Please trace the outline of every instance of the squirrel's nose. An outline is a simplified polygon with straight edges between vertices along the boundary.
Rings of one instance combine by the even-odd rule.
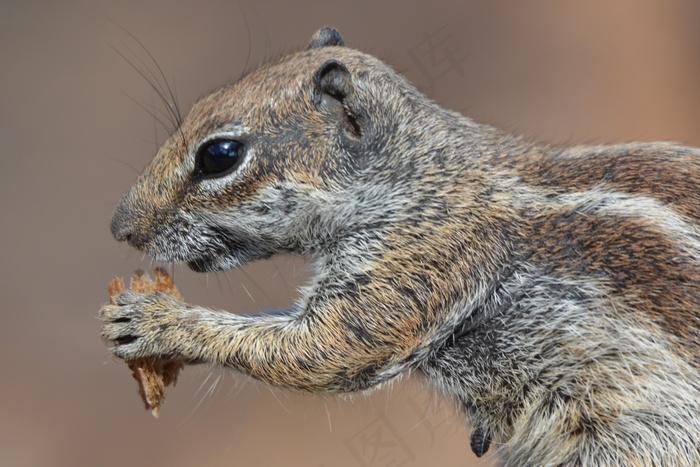
[[[125,196],[119,202],[112,216],[110,226],[111,232],[115,239],[119,241],[123,241],[128,240],[132,229],[129,220],[130,216],[128,203]]]
[[[117,241],[123,241],[128,240],[130,235],[128,227],[123,214],[118,208],[114,213],[111,220],[110,227],[111,232],[114,237]]]
[[[137,219],[131,212],[130,204],[125,196],[119,203],[113,214],[110,224],[110,230],[115,239],[119,241],[126,241],[135,248],[142,249],[147,243],[148,239],[146,235],[139,232]]]

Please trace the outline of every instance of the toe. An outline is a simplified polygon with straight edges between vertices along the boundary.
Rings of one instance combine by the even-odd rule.
[[[102,307],[99,313],[99,317],[102,321],[109,322],[124,322],[131,319],[136,315],[135,311],[132,307],[109,304]]]
[[[104,339],[111,341],[117,341],[126,337],[135,335],[135,330],[133,326],[130,322],[125,323],[108,323],[103,326],[101,334]]]

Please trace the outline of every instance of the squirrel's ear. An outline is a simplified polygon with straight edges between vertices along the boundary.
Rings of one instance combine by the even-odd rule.
[[[321,103],[324,95],[329,96],[341,102],[345,102],[348,97],[354,92],[354,88],[350,73],[346,66],[335,60],[328,60],[317,70],[314,76],[314,100],[317,106]]]
[[[327,60],[314,74],[313,93],[314,104],[319,107],[323,107],[342,117],[347,134],[353,139],[359,139],[363,133],[361,124],[362,120],[354,98],[355,92],[351,74],[347,67],[336,60]]]
[[[344,41],[337,29],[330,27],[323,27],[315,33],[307,47],[307,50],[329,46],[344,46]]]

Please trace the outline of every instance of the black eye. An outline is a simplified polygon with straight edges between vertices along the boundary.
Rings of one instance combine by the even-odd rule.
[[[220,176],[225,175],[238,165],[242,158],[243,146],[241,142],[234,140],[216,140],[208,143],[199,150],[197,157],[197,164],[198,170],[202,175],[209,176]]]

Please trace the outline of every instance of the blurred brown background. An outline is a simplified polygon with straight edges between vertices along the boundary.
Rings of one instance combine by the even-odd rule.
[[[441,1],[241,1],[207,0],[180,2],[149,0],[116,2],[67,0],[63,1],[4,1],[0,6],[0,162],[2,221],[0,244],[2,260],[0,346],[0,465],[5,466],[348,466],[445,466],[490,465],[493,459],[475,460],[462,422],[413,376],[369,395],[342,400],[274,391],[234,373],[206,367],[187,368],[156,421],[142,407],[126,366],[111,359],[101,341],[96,313],[106,298],[106,284],[114,274],[125,275],[152,262],[111,239],[108,227],[111,210],[166,135],[141,106],[163,108],[147,83],[112,48],[127,56],[138,68],[156,70],[146,54],[125,30],[142,42],[158,62],[185,110],[200,95],[241,74],[244,66],[304,45],[317,28],[328,23],[341,29],[347,44],[384,58],[440,103],[477,119],[537,138],[562,142],[618,142],[630,140],[672,140],[700,146],[700,3],[691,1],[619,0],[575,2]],[[189,302],[241,312],[288,305],[305,276],[303,261],[281,259],[226,273],[203,276],[175,266],[175,278]]]

